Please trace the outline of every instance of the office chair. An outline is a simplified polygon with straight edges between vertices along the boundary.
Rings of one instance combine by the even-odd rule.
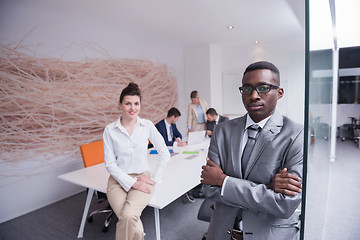
[[[317,116],[319,117],[315,117],[313,121],[310,123],[313,128],[314,132],[313,132],[311,137],[313,137],[320,140],[321,138],[325,140],[328,140],[330,131],[330,127],[329,124],[325,123],[320,121],[321,118],[324,118],[321,116]]]
[[[197,219],[207,222],[210,222],[211,216],[211,214],[213,210],[213,201],[208,198],[205,198],[201,205],[199,210],[198,212]],[[202,240],[206,240],[206,238],[207,232],[203,234]]]
[[[357,123],[357,119],[353,117],[349,117],[351,121],[351,123],[349,124],[345,124],[343,125],[343,129],[344,131],[339,132],[342,133],[344,132],[346,134],[340,134],[340,137],[342,141],[345,141],[345,139],[349,139],[354,141],[356,143],[359,141],[360,137],[358,133],[358,129],[360,129],[360,125],[358,124]]]
[[[93,142],[80,146],[81,154],[83,159],[84,167],[88,167],[104,162],[104,153],[103,142],[102,140],[100,141]],[[88,218],[88,222],[92,222],[93,221],[93,217],[95,214],[102,213],[108,213],[108,215],[105,220],[103,229],[102,230],[103,232],[107,232],[111,220],[114,213],[109,204],[108,207],[104,209],[94,210],[96,211],[91,212]],[[98,199],[103,200],[99,202],[101,202],[107,199],[106,194],[99,192],[95,191],[95,193]]]
[[[207,198],[205,198],[198,212],[197,218],[200,220],[207,222],[210,222],[211,218],[211,215],[214,210],[213,202],[211,199]],[[234,223],[234,227],[231,232],[228,230],[227,232],[230,236],[231,238],[229,239],[234,240],[243,239],[242,233],[243,232],[235,228],[235,224]],[[203,234],[202,240],[206,240],[207,234],[207,232]]]

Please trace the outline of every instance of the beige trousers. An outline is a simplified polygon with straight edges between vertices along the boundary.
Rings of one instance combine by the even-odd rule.
[[[199,123],[195,124],[193,127],[192,125],[191,132],[200,131],[206,130],[206,123]]]
[[[107,195],[108,201],[119,220],[116,226],[116,240],[143,240],[145,235],[142,223],[140,217],[143,210],[148,204],[151,199],[153,195],[154,190],[154,186],[149,185],[151,190],[151,194],[147,194],[141,191],[137,190],[131,189],[127,192],[123,189],[119,183],[110,175],[109,180],[108,178]],[[135,174],[129,175],[133,177],[137,177],[143,175],[149,175],[149,173],[145,173],[141,174]]]

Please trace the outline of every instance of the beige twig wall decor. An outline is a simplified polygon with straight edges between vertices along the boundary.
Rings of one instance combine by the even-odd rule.
[[[117,105],[121,91],[128,83],[132,81],[138,84],[142,92],[142,107],[140,116],[149,119],[155,123],[165,117],[168,109],[177,104],[177,81],[173,74],[166,65],[146,60],[120,59],[86,59],[80,62],[63,61],[60,59],[40,58],[26,54],[8,46],[1,45],[0,62],[0,99],[0,119],[1,135],[0,139],[1,161],[8,163],[13,163],[39,157],[46,161],[61,156],[68,158],[80,158],[79,146],[95,140],[100,140],[105,126],[118,118],[120,114]]]

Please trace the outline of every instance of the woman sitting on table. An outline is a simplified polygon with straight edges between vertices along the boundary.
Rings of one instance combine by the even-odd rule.
[[[160,182],[162,176],[170,156],[169,152],[162,137],[151,121],[138,117],[141,106],[141,94],[137,84],[131,82],[121,93],[119,101],[119,107],[122,112],[121,118],[106,126],[103,136],[104,144],[105,164],[107,171],[111,174],[108,181],[107,192],[108,200],[119,220],[116,227],[116,240],[143,240],[145,235],[140,217],[143,210],[148,204],[153,195],[155,183]],[[148,141],[149,139],[158,151],[159,155],[159,160],[154,172],[150,175],[147,157],[147,151]]]

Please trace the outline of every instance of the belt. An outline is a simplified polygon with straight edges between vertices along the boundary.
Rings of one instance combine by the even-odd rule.
[[[228,231],[228,234],[231,234],[231,240],[243,240],[243,232],[239,230],[233,229],[232,232]]]

